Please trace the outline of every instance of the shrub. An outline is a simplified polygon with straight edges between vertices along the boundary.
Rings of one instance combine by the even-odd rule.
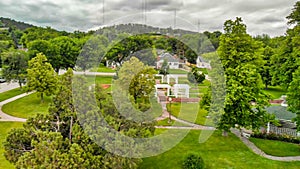
[[[295,137],[288,135],[280,135],[273,133],[268,133],[270,134],[264,133],[255,133],[251,135],[251,137],[265,139],[272,140],[276,140],[286,142],[298,144],[300,144],[300,139],[299,137]]]
[[[183,162],[182,168],[185,169],[203,169],[204,167],[204,162],[202,158],[200,158],[202,157],[196,154],[190,154],[186,156]]]

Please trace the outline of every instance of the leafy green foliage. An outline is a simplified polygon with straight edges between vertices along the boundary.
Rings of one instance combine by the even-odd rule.
[[[189,82],[194,83],[198,83],[198,84],[202,83],[205,79],[205,75],[204,73],[200,73],[197,69],[198,68],[193,67],[191,71],[192,72],[189,72],[187,76],[188,76],[188,78]]]
[[[300,16],[300,3],[298,2],[297,1],[291,14],[287,16],[288,22],[288,24],[294,24],[296,25],[292,28],[287,30],[285,39],[283,40],[276,53],[273,57],[272,60],[274,65],[275,65],[273,77],[273,83],[275,84],[279,84],[286,89],[288,88],[293,79],[293,74],[298,68],[300,64],[299,60],[300,56],[300,47],[299,49],[300,43],[300,38],[299,34],[300,30],[299,20]]]
[[[119,89],[129,93],[133,98],[135,103],[137,104],[138,108],[148,109],[150,105],[149,98],[151,93],[154,89],[155,81],[155,77],[156,71],[152,68],[148,66],[147,66],[136,58],[137,57],[133,57],[128,61],[124,62],[122,66],[118,72],[118,78],[115,82],[119,85],[118,86]]]
[[[28,71],[26,91],[31,91],[35,90],[40,96],[41,98],[42,103],[43,101],[43,97],[45,93],[47,96],[52,95],[55,93],[57,85],[57,75],[53,69],[50,63],[47,62],[47,60],[46,56],[40,53],[41,54],[37,54],[37,56],[33,58],[29,61],[28,66],[27,73]]]
[[[57,73],[60,68],[62,63],[61,62],[61,57],[59,54],[59,48],[54,44],[48,41],[44,40],[37,40],[30,42],[28,45],[28,47],[30,59],[34,58],[37,54],[41,53],[44,54],[49,62],[55,70]]]
[[[23,124],[24,123],[14,122],[2,122],[0,123],[1,131],[0,140],[1,144],[0,145],[0,161],[1,159],[0,168],[11,169],[15,168],[14,167],[13,164],[8,161],[5,157],[4,154],[5,150],[3,142],[5,141],[6,137],[11,130],[15,129],[22,128]]]
[[[160,69],[159,70],[159,74],[165,75],[169,74],[169,70],[170,71],[168,63],[166,59],[165,58]]]
[[[260,55],[256,51],[260,48],[254,40],[246,32],[246,25],[243,24],[241,18],[237,18],[235,21],[227,20],[224,25],[225,34],[221,36],[220,46],[218,50],[218,53],[222,61],[223,66],[225,70],[226,82],[226,96],[224,113],[217,127],[225,131],[230,131],[230,128],[240,127],[251,128],[255,130],[265,123],[268,118],[268,116],[264,109],[265,106],[268,105],[268,97],[263,93],[261,77],[258,72],[259,64],[258,64],[261,59]],[[255,105],[251,104],[254,101]]]
[[[130,168],[136,168],[140,160],[121,157],[110,153],[103,149],[106,144],[111,144],[107,142],[103,145],[97,145],[85,132],[89,133],[95,129],[93,125],[99,127],[101,122],[98,115],[103,115],[108,123],[114,128],[119,126],[119,131],[128,135],[136,137],[145,137],[154,132],[154,128],[145,124],[135,123],[131,123],[123,118],[117,111],[114,106],[112,99],[101,87],[97,86],[95,90],[95,94],[100,110],[92,109],[96,107],[91,106],[90,102],[83,101],[89,101],[91,92],[87,92],[88,88],[87,83],[83,77],[74,77],[71,68],[65,74],[59,77],[57,92],[49,108],[49,114],[44,115],[40,114],[33,118],[29,118],[22,129],[12,130],[8,135],[4,144],[5,150],[5,156],[10,162],[14,163],[17,168],[38,168],[42,167],[47,168]],[[78,103],[82,103],[89,108],[85,114],[78,114],[77,112],[81,107],[74,104],[74,100]],[[89,121],[92,128],[83,129],[82,124],[79,123],[81,118]],[[78,95],[72,91],[72,85],[79,85],[81,88]],[[80,83],[71,84],[75,81]],[[86,94],[81,97],[81,94]]]
[[[80,49],[77,43],[77,41],[76,39],[65,36],[61,36],[51,40],[50,43],[54,45],[55,48],[57,48],[59,57],[57,58],[61,58],[57,61],[60,63],[59,67],[67,70],[69,68],[74,68],[77,58],[79,54]],[[47,57],[47,54],[46,55]]]
[[[190,154],[186,156],[183,162],[182,167],[184,169],[203,169],[204,167],[204,162],[202,158],[200,158],[202,157],[196,154]]]
[[[260,71],[260,74],[262,78],[264,85],[265,83],[265,87],[267,90],[269,85],[270,87],[272,81],[272,75],[271,71],[272,67],[271,58],[274,54],[274,50],[270,47],[268,46],[264,48],[263,57],[263,65]]]
[[[211,102],[212,92],[211,87],[209,87],[207,91],[206,89],[206,91],[202,96],[200,102],[200,108],[201,108],[205,110],[209,111]]]
[[[108,40],[105,36],[101,35],[97,35],[89,38],[85,43],[77,59],[76,64],[78,66],[84,71],[85,71],[91,68],[96,67],[99,65],[101,60],[104,59],[104,54],[105,54],[108,47]]]
[[[297,126],[297,130],[300,131],[300,87],[299,89],[300,83],[300,68],[298,68],[296,72],[292,75],[294,75],[293,81],[291,83],[289,89],[288,87],[287,99],[288,105],[288,109],[294,113],[298,114],[297,115],[297,117],[295,119]]]
[[[133,54],[144,49],[153,48],[151,36],[147,35],[141,35],[129,36],[128,38],[128,35],[125,37],[120,38],[120,41],[115,44],[112,48],[110,48],[106,55],[107,59],[111,61],[113,61],[120,64],[121,65],[125,58],[126,58],[132,54]],[[149,57],[147,54],[146,57]]]
[[[300,23],[300,2],[298,2],[300,1],[296,2],[296,4],[295,4],[291,14],[285,18],[289,19],[288,20],[288,24],[295,24],[299,25]]]
[[[40,27],[31,27],[27,29],[24,32],[23,36],[21,38],[20,43],[24,45],[24,47],[28,47],[27,45],[31,42],[37,40],[49,40],[57,37],[60,36],[67,34],[66,32],[60,32],[49,27],[44,28]]]
[[[22,84],[26,81],[25,80],[27,74],[26,70],[28,66],[28,61],[29,59],[27,53],[23,51],[12,50],[8,52],[5,52],[2,56],[2,60],[3,64],[2,74],[5,79],[10,82],[16,80],[19,84],[20,88],[22,88]]]

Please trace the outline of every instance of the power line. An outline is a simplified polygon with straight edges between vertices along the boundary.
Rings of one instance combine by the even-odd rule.
[[[200,19],[198,19],[198,24],[197,22],[198,28],[198,33],[200,33]]]
[[[102,16],[103,14],[102,19],[102,23],[104,26],[105,20],[105,0],[103,0],[102,3]]]
[[[177,25],[176,21],[177,13],[177,9],[175,9],[174,12],[174,30],[176,27],[176,23]]]

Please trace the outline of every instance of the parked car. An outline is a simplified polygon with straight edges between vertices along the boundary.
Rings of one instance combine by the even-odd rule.
[[[2,83],[7,82],[5,81],[7,80],[2,77],[0,77],[0,83]]]

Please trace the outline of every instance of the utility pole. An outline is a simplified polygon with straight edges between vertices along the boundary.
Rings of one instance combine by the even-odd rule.
[[[198,24],[197,22],[198,26],[198,33],[200,33],[200,19],[198,19]]]
[[[142,7],[143,13],[144,25],[148,24],[147,23],[147,0],[142,0]]]
[[[177,13],[177,9],[175,9],[174,12],[174,31],[176,27],[176,21]]]
[[[105,10],[104,3],[105,5],[105,0],[103,0],[102,3],[102,25],[106,24],[105,23]]]

